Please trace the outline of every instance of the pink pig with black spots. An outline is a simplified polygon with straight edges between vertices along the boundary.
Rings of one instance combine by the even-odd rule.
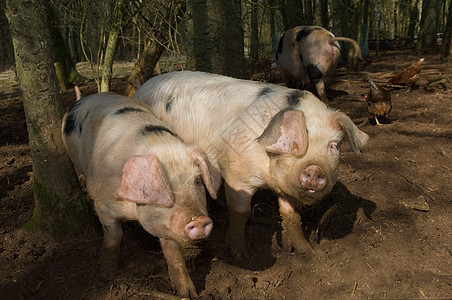
[[[72,105],[64,117],[62,133],[64,142],[75,167],[85,175],[88,192],[94,201],[94,206],[103,227],[104,235],[101,251],[101,274],[109,278],[113,277],[116,272],[120,245],[123,235],[121,220],[136,220],[149,233],[159,238],[163,253],[166,259],[170,278],[180,296],[187,297],[197,297],[197,293],[186,266],[181,247],[207,237],[211,232],[213,224],[207,213],[205,187],[214,199],[221,182],[221,176],[209,162],[205,154],[199,148],[187,146],[167,125],[157,119],[147,106],[137,100],[111,93],[100,93],[83,98]]]
[[[199,146],[207,155],[210,161],[221,174],[225,182],[226,199],[229,213],[229,225],[226,235],[226,242],[234,258],[241,260],[248,257],[245,234],[245,227],[251,212],[251,198],[258,189],[269,188],[279,195],[279,204],[283,230],[283,239],[286,246],[301,253],[312,250],[302,233],[300,216],[294,207],[314,204],[331,191],[337,180],[339,165],[340,145],[345,137],[354,152],[360,152],[368,140],[368,135],[360,130],[345,113],[329,108],[310,92],[291,89],[275,85],[200,72],[181,71],[168,73],[154,77],[144,83],[134,96],[148,105],[158,118],[170,124],[171,128],[186,142]]]
[[[339,43],[341,41],[351,43],[355,49],[359,58],[361,58],[361,49],[355,40],[344,37],[337,37],[327,30],[321,27],[315,26],[298,26],[287,30],[279,40],[278,47],[275,56],[276,65],[287,87],[292,88],[303,88],[310,83],[314,86],[318,97],[327,104],[328,100],[325,91],[325,80],[335,69],[338,63],[341,49]]]

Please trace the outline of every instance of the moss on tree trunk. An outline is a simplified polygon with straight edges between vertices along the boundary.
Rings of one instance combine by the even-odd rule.
[[[110,89],[111,82],[113,61],[119,35],[121,28],[123,25],[123,11],[126,3],[122,0],[117,0],[115,6],[113,19],[111,28],[109,33],[108,40],[105,52],[105,57],[103,63],[102,73],[101,86],[100,92],[108,92]]]
[[[16,70],[21,90],[29,138],[30,152],[32,159],[35,207],[33,216],[25,228],[32,230],[38,229],[48,231],[55,235],[69,234],[83,231],[92,224],[93,215],[83,194],[74,169],[63,144],[61,134],[61,122],[63,114],[63,109],[58,89],[51,46],[51,39],[45,17],[45,8],[42,0],[7,0],[7,16],[9,20],[15,52]]]

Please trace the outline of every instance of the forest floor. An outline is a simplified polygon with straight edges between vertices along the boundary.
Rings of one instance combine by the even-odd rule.
[[[209,203],[209,210],[214,221],[214,230],[210,237],[198,245],[200,250],[194,261],[191,276],[202,299],[408,299],[452,299],[452,76],[427,85],[428,81],[452,73],[452,64],[441,62],[438,56],[425,56],[424,67],[415,88],[391,88],[393,108],[387,124],[376,126],[370,122],[364,98],[370,88],[365,78],[370,74],[377,83],[384,84],[391,75],[421,58],[406,50],[387,50],[361,61],[357,72],[347,73],[340,66],[327,83],[327,95],[331,98],[330,105],[347,113],[357,125],[371,137],[366,149],[359,155],[352,153],[344,145],[338,182],[331,193],[321,204],[302,210],[303,229],[315,251],[313,255],[305,257],[285,252],[280,247],[280,223],[275,195],[267,191],[258,192],[253,199],[253,216],[247,227],[247,238],[252,257],[244,263],[235,263],[229,256],[224,243],[227,215],[222,190],[219,200]],[[23,109],[18,85],[14,81],[13,71],[9,70],[0,74],[0,299],[154,299],[150,291],[157,290],[170,294],[175,293],[169,281],[165,262],[157,240],[132,221],[125,223],[118,275],[113,281],[104,281],[98,274],[99,250],[102,240],[100,224],[86,236],[59,241],[44,233],[28,233],[21,229],[33,213],[33,176]],[[253,79],[281,83],[278,72],[267,62],[252,68]],[[314,234],[322,214],[334,202],[337,208],[320,242],[315,241]],[[122,92],[126,78],[118,75],[113,81],[113,91]],[[95,83],[91,82],[81,87],[83,96],[96,92]],[[74,93],[72,89],[62,95],[67,103],[74,101]]]

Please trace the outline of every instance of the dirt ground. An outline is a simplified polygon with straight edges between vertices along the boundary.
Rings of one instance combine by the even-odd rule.
[[[387,50],[377,57],[373,54],[361,63],[358,72],[346,73],[342,67],[338,68],[327,84],[327,93],[331,100],[330,105],[347,113],[371,138],[365,151],[359,155],[349,152],[348,145],[343,147],[339,179],[331,194],[315,207],[307,207],[302,212],[303,228],[316,253],[306,258],[285,252],[280,247],[280,223],[275,195],[267,191],[258,192],[253,199],[253,216],[247,228],[248,245],[253,257],[240,265],[231,260],[224,243],[227,216],[223,191],[219,200],[209,202],[209,210],[214,221],[213,234],[194,249],[187,249],[187,253],[198,253],[191,261],[191,275],[202,299],[391,299],[452,299],[452,76],[425,86],[429,80],[452,74],[452,65],[440,61],[438,56],[425,56],[425,63],[416,87],[391,89],[393,107],[388,124],[377,126],[365,121],[369,118],[364,98],[369,89],[366,79],[370,74],[377,83],[384,83],[397,71],[420,59],[413,51]],[[14,73],[10,70],[0,74],[0,299],[157,299],[151,292],[175,293],[169,281],[165,262],[157,241],[134,222],[125,223],[118,275],[114,281],[104,281],[98,275],[99,249],[102,239],[101,226],[85,236],[58,242],[44,233],[27,233],[20,229],[33,213],[32,169],[23,110],[18,85],[11,83]],[[315,232],[324,211],[335,203],[338,207],[319,243],[315,238]],[[253,69],[253,78],[280,83],[279,74],[264,64]],[[125,78],[115,78],[112,90],[121,92],[125,83]],[[95,92],[95,86],[91,83],[81,87],[84,96]],[[70,102],[74,94],[70,90],[62,96]]]

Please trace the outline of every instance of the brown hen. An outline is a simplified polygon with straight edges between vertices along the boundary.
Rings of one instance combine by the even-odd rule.
[[[387,86],[396,85],[405,85],[409,87],[412,87],[418,79],[419,78],[418,74],[422,69],[422,64],[425,58],[421,58],[418,62],[412,64],[411,66],[406,68],[402,70],[387,82]]]
[[[370,90],[368,94],[365,98],[367,102],[368,107],[368,111],[375,119],[377,125],[381,125],[378,119],[379,117],[383,117],[387,118],[387,117],[390,112],[392,108],[391,100],[391,96],[389,92],[381,86],[375,84],[373,80],[368,76],[368,80],[370,84]]]

